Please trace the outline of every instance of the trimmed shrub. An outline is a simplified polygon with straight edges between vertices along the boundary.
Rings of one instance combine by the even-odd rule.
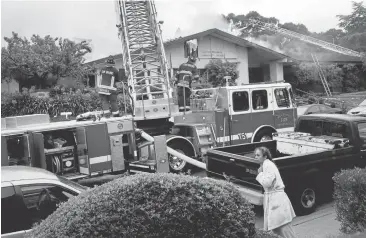
[[[63,92],[57,93],[53,92],[49,98],[41,98],[31,95],[26,91],[22,93],[6,94],[2,94],[1,101],[1,117],[16,116],[34,114],[38,113],[41,114],[48,113],[51,117],[59,115],[62,112],[72,112],[73,117],[82,113],[90,111],[101,110],[102,106],[102,103],[100,99],[99,94],[91,90],[78,90],[74,93],[67,93]],[[124,99],[120,94],[118,97],[118,105],[120,110],[124,111],[125,104]],[[127,104],[127,112],[131,112],[131,107],[128,101]]]
[[[139,174],[118,179],[94,188],[79,195],[60,205],[58,209],[45,220],[34,228],[28,237],[149,237],[251,237],[255,237],[254,214],[251,210],[252,206],[242,197],[237,189],[227,182],[175,174]]]
[[[257,229],[256,232],[255,238],[280,238],[282,237],[275,234],[271,231],[266,231]]]
[[[357,232],[362,232],[366,230],[366,168],[363,169],[359,168],[354,168],[356,169],[343,170],[340,172],[335,174],[333,178],[335,185],[334,197],[335,201],[335,207],[337,215],[337,220],[341,222],[341,231],[347,234]]]

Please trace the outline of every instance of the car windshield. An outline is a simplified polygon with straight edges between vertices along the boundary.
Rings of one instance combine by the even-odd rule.
[[[61,176],[57,176],[60,181],[81,192],[84,191],[85,191],[89,188],[84,186],[83,186],[75,182],[69,180]]]
[[[366,100],[362,101],[359,105],[360,106],[366,106]]]
[[[297,108],[297,112],[298,116],[301,115],[303,115],[305,112],[309,107],[310,106],[301,106]]]
[[[366,138],[366,122],[359,122],[358,124],[358,128],[360,137],[365,138]]]

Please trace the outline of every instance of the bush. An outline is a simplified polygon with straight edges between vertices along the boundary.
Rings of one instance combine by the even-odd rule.
[[[256,233],[255,238],[280,238],[282,237],[275,234],[271,231],[257,230]]]
[[[347,234],[357,232],[362,232],[366,230],[366,169],[354,168],[356,169],[343,170],[335,175],[333,178],[335,185],[334,197],[335,201],[335,207],[337,215],[337,220],[341,222],[341,231]]]
[[[1,96],[1,117],[18,116],[22,115],[37,114],[37,113],[44,114],[48,113],[51,117],[59,115],[62,112],[72,112],[73,117],[82,113],[90,111],[101,110],[102,104],[98,93],[90,89],[78,90],[75,92],[67,93],[61,88],[56,88],[50,94],[50,98],[41,98],[30,95],[28,91],[24,91],[23,93],[5,94]],[[118,105],[121,111],[124,111],[124,98],[118,95]],[[127,112],[131,112],[131,107],[128,101],[127,104]]]
[[[137,237],[255,237],[254,214],[251,210],[252,206],[240,195],[239,191],[227,182],[175,174],[141,174],[121,178],[102,185],[85,192],[63,204],[51,215],[31,231],[27,237]]]

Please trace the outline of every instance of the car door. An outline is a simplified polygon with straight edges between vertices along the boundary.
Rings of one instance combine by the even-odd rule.
[[[268,87],[266,88],[260,88],[252,89],[250,90],[251,100],[252,111],[251,116],[251,125],[253,129],[253,133],[257,128],[259,128],[264,125],[274,126],[273,114],[274,114],[272,90],[272,89]]]
[[[22,200],[22,197],[17,194],[13,185],[9,182],[2,182],[1,195],[1,237],[10,238],[21,238],[25,236],[26,230],[30,229],[31,225],[29,220],[26,214],[26,208]]]
[[[254,128],[251,122],[251,113],[252,113],[250,93],[249,89],[236,89],[231,91],[229,95],[230,101],[231,103],[229,113],[230,119],[230,123],[229,128],[226,128],[226,122],[223,123],[225,134],[220,142],[227,143],[231,142],[231,144],[239,144],[249,142],[252,133]]]
[[[274,123],[274,127],[277,129],[286,128],[290,128],[294,127],[297,116],[297,110],[292,99],[291,93],[289,93],[290,88],[284,87],[286,86],[280,86],[282,87],[276,86],[278,87],[273,87],[272,99],[273,107],[273,114],[272,119]]]
[[[54,211],[61,202],[67,201],[70,197],[78,195],[78,193],[58,184],[46,183],[26,184],[17,182],[5,188],[2,183],[2,237],[11,238],[19,238],[24,237],[27,232],[29,232],[33,225],[34,224],[41,221],[54,212]],[[49,206],[49,202],[46,206],[42,206],[39,201],[45,191],[55,200],[54,206]],[[8,217],[10,219],[3,219]]]
[[[59,204],[66,201],[71,197],[77,195],[75,192],[58,185],[48,183],[36,184],[20,185],[19,188],[22,195],[24,203],[27,208],[31,218],[32,223],[40,222],[41,221],[54,212]]]

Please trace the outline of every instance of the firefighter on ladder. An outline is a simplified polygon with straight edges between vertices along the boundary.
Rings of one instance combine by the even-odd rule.
[[[110,95],[100,94],[99,95],[102,101],[103,116],[108,117],[111,115],[114,117],[118,117],[119,115],[119,111],[117,103],[117,94],[118,96],[117,90],[110,90]],[[117,70],[115,66],[115,62],[112,56],[111,56],[107,59],[106,63],[106,67],[102,68],[100,72],[102,81],[105,78],[111,79],[109,78],[114,77],[114,87],[117,88],[117,82],[119,82],[119,71]],[[111,110],[110,112],[110,108],[111,106]]]
[[[181,112],[190,111],[190,102],[191,88],[192,80],[197,80],[199,77],[197,68],[195,64],[196,62],[196,57],[192,56],[188,56],[188,62],[181,64],[176,75],[177,79],[177,89],[178,101],[179,111]]]
[[[114,80],[114,86],[115,90],[110,90],[110,94],[103,94],[99,91],[99,96],[102,102],[102,112],[96,112],[98,113],[92,112],[88,112],[78,115],[76,118],[77,121],[88,120],[92,119],[96,121],[96,117],[101,118],[102,116],[108,118],[112,115],[114,117],[119,117],[119,111],[117,101],[117,95],[118,97],[117,89],[117,85],[120,81],[119,76],[119,71],[115,67],[115,62],[113,56],[109,56],[106,62],[105,67],[100,70],[101,81],[105,80],[108,81]],[[110,111],[110,106],[112,111]]]

